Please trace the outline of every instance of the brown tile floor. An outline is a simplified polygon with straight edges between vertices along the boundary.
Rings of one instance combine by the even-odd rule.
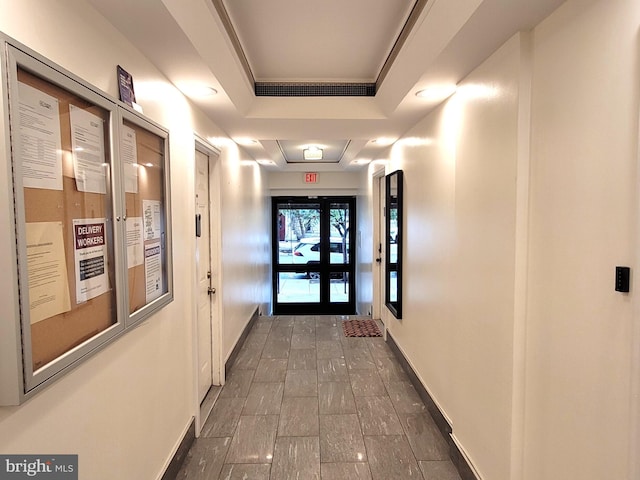
[[[447,445],[392,352],[381,338],[347,338],[342,335],[341,316],[279,316],[260,318],[245,341],[201,435],[194,443],[177,478],[204,480],[289,480],[351,480],[362,479],[379,480],[408,479],[431,480],[460,480],[449,459]]]

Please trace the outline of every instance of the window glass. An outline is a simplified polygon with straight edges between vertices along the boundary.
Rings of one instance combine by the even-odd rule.
[[[26,247],[26,287],[22,291],[23,308],[28,312],[30,328],[29,332],[32,367],[34,372],[117,323],[114,245],[113,236],[111,143],[110,132],[111,112],[18,66],[17,74],[18,98],[12,107],[20,110],[12,127],[15,164],[21,167],[15,171],[22,186],[21,201],[24,206],[24,222],[19,230],[25,234],[17,241]]]

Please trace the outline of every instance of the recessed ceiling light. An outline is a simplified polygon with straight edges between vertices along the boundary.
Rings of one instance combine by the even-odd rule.
[[[447,98],[455,93],[457,88],[455,84],[448,84],[444,85],[438,85],[429,87],[416,92],[416,97],[424,98],[431,101],[441,101]]]
[[[482,84],[474,84],[468,83],[463,85],[458,89],[458,93],[464,98],[469,99],[489,99],[497,97],[499,94],[498,88],[492,85]]]
[[[322,160],[323,156],[323,150],[320,148],[316,146],[309,146],[308,148],[304,149],[303,150],[303,158],[306,160]]]
[[[256,140],[249,138],[234,138],[234,141],[239,144],[244,146],[248,146],[255,145],[258,143]]]
[[[393,144],[395,141],[395,139],[388,137],[380,137],[373,140],[372,139],[372,143],[383,146],[387,146]]]
[[[267,159],[258,159],[257,162],[258,163],[262,165],[275,165],[275,162],[271,160]]]
[[[218,93],[216,89],[212,87],[204,85],[198,84],[184,84],[179,86],[180,90],[189,97],[194,98],[204,98],[216,95]]]
[[[358,165],[364,165],[369,163],[372,161],[369,159],[357,159],[352,162],[352,163]]]
[[[213,145],[217,147],[222,147],[226,145],[231,142],[231,140],[225,137],[208,137],[207,140]]]
[[[398,143],[407,146],[421,146],[430,145],[434,142],[430,138],[414,137],[406,137],[398,141]]]

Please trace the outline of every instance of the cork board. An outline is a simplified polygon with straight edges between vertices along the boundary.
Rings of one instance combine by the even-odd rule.
[[[61,88],[18,67],[18,81],[54,97],[59,101],[60,128],[63,163],[63,190],[23,188],[26,223],[39,222],[62,222],[63,237],[70,301],[70,310],[31,324],[32,367],[35,371],[87,340],[107,329],[117,322],[117,309],[116,305],[112,218],[110,193],[102,194],[77,191],[73,168],[70,111],[70,104],[94,114],[103,120],[105,160],[109,163],[110,157],[109,112],[66,90]],[[106,292],[79,303],[76,297],[73,219],[106,219],[106,266],[108,285]],[[21,158],[15,158],[13,162],[20,163]]]
[[[125,120],[124,125],[134,130],[136,135],[136,145],[138,169],[137,185],[138,193],[125,193],[127,218],[144,216],[143,207],[143,201],[156,201],[160,203],[161,212],[160,237],[162,246],[161,253],[161,261],[164,273],[162,293],[166,293],[168,289],[167,281],[166,252],[164,239],[166,234],[164,186],[164,164],[165,148],[164,139],[133,123]],[[134,313],[147,304],[145,263],[128,268],[129,302],[129,314]],[[144,245],[149,247],[155,240],[150,240],[144,237]]]

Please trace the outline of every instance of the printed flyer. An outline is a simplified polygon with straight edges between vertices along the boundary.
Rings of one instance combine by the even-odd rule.
[[[79,305],[108,291],[109,285],[107,266],[106,222],[104,218],[96,218],[92,219],[73,219],[76,286],[76,300]]]
[[[124,168],[125,188],[125,193],[138,193],[138,168],[137,157],[136,134],[135,130],[125,125],[121,125],[121,141],[120,150]]]
[[[128,269],[143,264],[143,222],[142,217],[128,217],[126,221],[127,257]]]
[[[71,136],[73,153],[74,173],[78,191],[106,194],[106,165],[105,161],[103,122],[101,118],[85,110],[71,104],[69,107],[71,128]]]
[[[23,187],[58,190],[63,190],[62,156],[59,111],[59,103],[57,99],[26,84],[19,82],[18,87],[19,98],[20,158],[22,158]]]
[[[145,263],[146,285],[146,303],[149,303],[160,296],[164,292],[163,284],[163,280],[161,248],[160,242],[158,241],[145,245]]]
[[[30,311],[30,322],[33,324],[59,314],[70,310],[70,298],[63,238],[63,227],[62,222],[38,222],[34,223],[26,223],[27,259]]]
[[[150,240],[159,239],[161,235],[162,216],[161,211],[161,202],[153,200],[142,200],[143,208],[144,227],[145,235],[144,240]]]

